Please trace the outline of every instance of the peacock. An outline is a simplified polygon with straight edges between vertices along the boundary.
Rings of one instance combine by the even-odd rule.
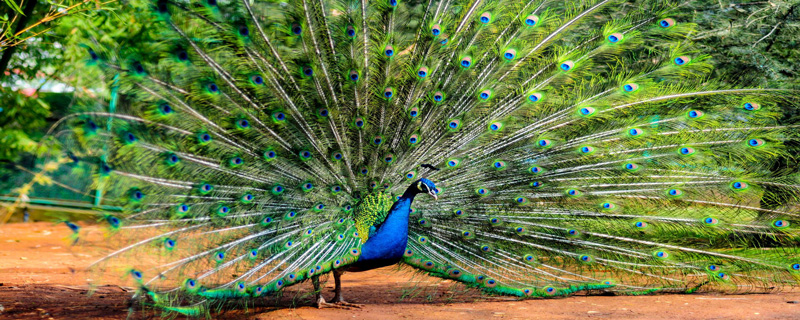
[[[202,317],[212,305],[275,296],[285,288],[311,279],[317,306],[355,306],[344,299],[340,279],[345,274],[401,263],[433,277],[456,281],[490,295],[539,298],[586,293],[640,294],[709,291],[737,293],[770,291],[797,285],[800,275],[800,243],[797,181],[790,171],[770,170],[777,159],[791,156],[783,145],[797,130],[777,123],[781,107],[796,104],[792,91],[751,87],[713,73],[712,57],[697,50],[690,37],[695,30],[686,2],[624,0],[296,0],[156,0],[136,7],[151,20],[153,39],[111,48],[89,38],[85,45],[87,66],[101,69],[113,98],[101,106],[87,105],[60,120],[49,133],[63,144],[71,166],[89,173],[87,191],[120,209],[96,213],[107,234],[104,255],[90,268],[136,282],[136,297],[166,311]],[[336,297],[327,301],[320,292],[320,276],[333,273]],[[82,227],[67,221],[79,244]]]

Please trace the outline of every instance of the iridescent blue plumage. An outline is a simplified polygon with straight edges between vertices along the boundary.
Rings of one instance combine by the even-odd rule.
[[[392,206],[385,220],[377,226],[374,234],[371,233],[369,239],[361,246],[361,254],[357,262],[348,270],[351,271],[363,271],[394,264],[400,261],[404,254],[408,238],[409,213],[411,212],[411,206],[416,195],[421,193],[428,194],[435,197],[437,188],[433,182],[423,178],[416,182],[411,184]]]

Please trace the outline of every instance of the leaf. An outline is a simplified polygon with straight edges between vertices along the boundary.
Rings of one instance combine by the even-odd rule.
[[[10,7],[19,14],[24,16],[24,14],[21,8],[12,0],[4,0],[9,7]]]

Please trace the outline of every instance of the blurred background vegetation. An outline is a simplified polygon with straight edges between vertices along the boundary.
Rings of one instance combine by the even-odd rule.
[[[93,201],[91,195],[70,193],[68,186],[55,185],[47,176],[80,169],[75,165],[70,166],[68,159],[36,159],[49,151],[58,151],[58,146],[43,138],[51,125],[76,105],[97,103],[107,105],[113,80],[104,78],[99,69],[87,67],[89,47],[113,52],[132,42],[158,39],[152,28],[153,18],[146,10],[137,10],[148,3],[144,0],[4,0],[0,7],[0,203],[20,203],[20,196],[66,199],[89,203]],[[679,7],[679,15],[698,24],[698,31],[690,36],[704,52],[711,54],[716,68],[713,74],[734,86],[785,88],[800,89],[800,0],[740,1],[722,0],[689,0]],[[785,174],[797,171],[798,163],[793,159],[778,159],[772,168]],[[800,124],[800,110],[786,106],[782,124]],[[793,140],[787,143],[793,154],[800,154],[800,144]],[[0,206],[0,224],[4,221]],[[286,0],[254,0],[259,1],[290,1]]]

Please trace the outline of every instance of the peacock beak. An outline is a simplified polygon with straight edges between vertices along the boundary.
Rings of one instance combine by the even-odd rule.
[[[427,193],[435,199],[433,200],[438,200],[438,196],[436,195],[435,191],[431,190]]]

